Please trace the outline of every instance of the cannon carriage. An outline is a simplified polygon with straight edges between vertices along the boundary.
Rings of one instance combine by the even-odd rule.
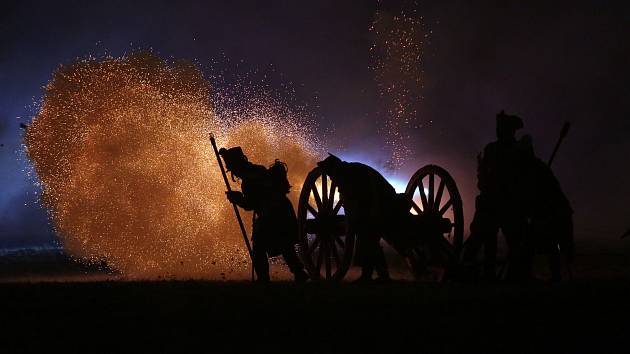
[[[448,172],[439,166],[428,165],[417,170],[408,182],[404,195],[410,209],[399,216],[409,222],[398,238],[405,241],[395,248],[406,260],[415,276],[419,277],[425,269],[428,259],[433,259],[432,265],[446,269],[456,264],[463,245],[463,214],[462,201],[455,182]],[[297,212],[299,232],[299,253],[312,279],[323,279],[331,281],[341,281],[350,268],[354,254],[356,236],[349,230],[344,209],[344,202],[338,191],[336,183],[317,166],[307,176],[302,187]],[[440,257],[435,257],[435,252],[440,253]],[[392,229],[399,229],[392,225]],[[428,247],[429,241],[432,246]]]

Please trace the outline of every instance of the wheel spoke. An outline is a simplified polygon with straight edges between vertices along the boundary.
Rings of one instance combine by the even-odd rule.
[[[337,187],[335,181],[333,180],[331,180],[331,186],[328,201],[328,207],[332,209],[334,202],[335,192]]]
[[[318,213],[318,211],[313,208],[310,204],[311,203],[307,203],[307,210],[315,217],[317,217]]]
[[[440,207],[442,197],[445,185],[445,183],[443,179],[440,179],[440,183],[438,188],[437,193],[435,197],[434,208],[436,209]]]
[[[298,221],[297,230],[299,234],[300,246],[297,250],[301,259],[310,275],[315,279],[337,281],[344,277],[350,266],[349,258],[353,254],[347,255],[347,251],[351,252],[354,245],[354,235],[347,235],[347,224],[343,209],[345,205],[339,190],[339,184],[329,175],[324,173],[321,168],[317,167],[309,172],[303,184],[297,210]]]
[[[415,202],[411,201],[412,208],[415,210],[418,215],[422,214],[423,211],[420,208]]]
[[[341,264],[338,252],[337,247],[334,240],[331,240],[330,242],[330,246],[332,251],[333,259],[334,257],[337,268],[338,270],[341,266]]]
[[[327,176],[326,174],[322,174],[322,203],[325,209],[328,205],[328,181]]]
[[[316,185],[314,184],[313,183],[312,189],[314,198],[316,202],[318,209],[319,210],[323,210],[322,203],[322,201],[320,197],[319,192]]]
[[[320,247],[316,266],[317,272],[320,273],[321,271],[322,261],[324,256],[325,250],[325,242],[322,242]]]
[[[421,199],[423,210],[428,210],[428,204],[427,197],[425,193],[422,178],[419,179],[419,184],[418,186],[421,198]]]
[[[335,236],[335,241],[343,248],[345,248],[345,243],[341,238],[340,236]]]
[[[445,203],[443,207],[439,210],[439,214],[442,215],[450,208],[452,204],[452,200],[450,198],[447,203]]]
[[[434,176],[436,176],[433,173],[429,174],[429,179],[428,194],[429,192],[428,199],[429,209],[432,210],[435,208],[434,201]]]
[[[340,198],[339,201],[338,201],[333,210],[332,215],[337,215],[337,214],[340,210],[343,205],[343,201],[340,196]]]

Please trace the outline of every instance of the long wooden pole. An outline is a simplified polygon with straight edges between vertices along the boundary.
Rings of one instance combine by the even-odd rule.
[[[567,135],[569,131],[570,127],[570,123],[569,122],[565,122],[562,128],[559,138],[551,155],[548,161],[548,166],[550,167],[555,157],[562,142]]]
[[[236,204],[232,203],[243,238],[249,255],[252,262],[252,269],[254,269],[254,258],[253,253],[247,234],[245,227]],[[210,134],[210,140],[216,157],[228,192],[232,191],[218,150],[215,139],[213,134]],[[252,280],[254,280],[254,272],[252,272]]]
[[[570,122],[566,121],[563,125],[560,134],[553,151],[549,159],[547,164],[550,169],[551,167],[552,163],[558,151],[561,144],[565,138],[568,134],[570,127]],[[572,265],[570,259],[567,263],[567,268],[569,279],[573,279]],[[557,245],[558,249],[560,246],[558,243]],[[570,256],[572,258],[574,257]]]

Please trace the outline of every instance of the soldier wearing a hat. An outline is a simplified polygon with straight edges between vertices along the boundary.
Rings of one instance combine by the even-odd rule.
[[[268,169],[263,166],[250,163],[240,147],[235,147],[228,149],[223,148],[218,151],[225,162],[226,168],[235,177],[241,179],[241,192],[236,191],[226,192],[229,200],[246,210],[254,212],[253,234],[252,235],[254,266],[259,281],[266,282],[270,281],[268,256],[275,256],[282,255],[290,270],[294,275],[296,282],[304,282],[309,278],[297,256],[294,247],[298,240],[297,231],[297,221],[293,207],[287,196],[290,190],[290,186],[286,176],[286,165],[278,160]]]
[[[484,276],[488,279],[494,279],[496,272],[497,234],[500,229],[506,239],[508,247],[508,278],[519,278],[525,276],[525,271],[520,252],[527,227],[527,211],[524,195],[529,156],[515,136],[517,130],[523,128],[523,122],[518,116],[505,114],[502,110],[497,116],[496,125],[496,132],[497,140],[488,144],[478,158],[478,186],[480,193],[476,198],[474,218],[470,227],[471,234],[466,244],[466,248],[464,252],[464,262],[474,263],[474,259],[483,245],[484,251]]]

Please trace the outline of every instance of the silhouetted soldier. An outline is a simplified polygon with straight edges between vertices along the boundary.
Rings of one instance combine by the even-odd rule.
[[[484,149],[483,154],[478,157],[478,186],[480,193],[476,198],[474,218],[470,227],[471,233],[464,252],[464,263],[473,263],[480,248],[484,245],[484,276],[490,279],[495,278],[496,270],[497,234],[500,229],[505,236],[508,247],[508,278],[525,277],[527,271],[521,248],[524,238],[527,225],[527,210],[523,200],[524,196],[525,173],[527,166],[527,154],[516,140],[515,135],[516,131],[524,125],[519,117],[512,115],[508,115],[502,110],[497,116],[496,127],[497,140],[487,145]]]
[[[522,253],[525,258],[526,269],[531,269],[531,259],[535,251],[541,251],[549,256],[549,260],[552,280],[557,281],[561,280],[561,255],[564,254],[568,263],[572,263],[574,251],[572,215],[573,211],[568,200],[562,190],[559,183],[548,164],[535,156],[529,135],[524,136],[520,143],[524,150],[528,154],[525,191],[525,197],[527,208],[527,214],[530,221],[527,236],[523,245]]]
[[[357,237],[357,246],[355,256],[356,263],[363,269],[359,281],[371,281],[375,270],[379,280],[385,281],[390,279],[384,254],[379,240],[387,233],[387,226],[392,222],[387,217],[398,198],[394,188],[381,174],[369,166],[355,162],[345,162],[331,154],[324,160],[319,162],[318,166],[335,181],[344,204],[344,208],[351,233],[355,233]]]
[[[254,211],[253,233],[252,237],[254,266],[259,281],[266,282],[270,281],[268,256],[282,255],[290,270],[294,275],[296,282],[305,282],[309,276],[304,272],[303,267],[296,254],[294,247],[298,240],[297,231],[297,221],[293,207],[287,195],[291,189],[286,174],[286,165],[278,160],[268,169],[263,166],[250,163],[240,147],[235,147],[228,149],[220,148],[219,153],[223,158],[227,170],[241,180],[241,192],[236,191],[226,192],[228,199],[244,209]]]

